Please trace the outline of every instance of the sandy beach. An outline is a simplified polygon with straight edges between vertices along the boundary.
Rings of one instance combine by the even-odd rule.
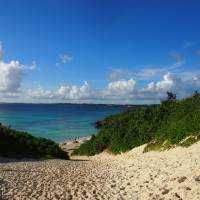
[[[87,141],[92,137],[90,136],[85,136],[87,137],[83,137],[76,139],[67,141],[59,143],[59,146],[66,152],[68,152],[69,156],[76,148],[77,150],[79,146]]]
[[[128,200],[167,199],[176,200],[180,199],[187,200],[195,200],[200,199],[200,142],[188,148],[183,148],[179,147],[163,152],[155,152],[143,153],[144,145],[134,149],[127,153],[115,156],[105,152],[92,157],[72,157],[72,160],[67,161],[58,159],[41,161],[34,160],[24,161],[20,161],[9,159],[0,159],[0,199],[42,199],[40,200],[49,199],[81,199],[120,199]]]

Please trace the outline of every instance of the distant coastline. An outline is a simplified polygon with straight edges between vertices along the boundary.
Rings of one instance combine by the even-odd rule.
[[[25,102],[0,102],[0,104],[22,104],[23,106],[23,104],[27,105],[25,104],[38,105],[84,105],[91,106],[89,105],[94,106],[106,106],[121,107],[136,107],[134,108],[140,107],[144,107],[150,105],[158,105],[156,104],[119,104],[107,103],[109,104],[103,103],[35,103],[31,102],[33,103]]]

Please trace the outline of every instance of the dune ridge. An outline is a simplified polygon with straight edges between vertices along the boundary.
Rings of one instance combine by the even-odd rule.
[[[179,147],[162,152],[153,152],[143,153],[145,145],[135,148],[129,152],[114,156],[105,152],[95,156],[90,157],[84,156],[76,157],[72,157],[72,160],[62,160],[58,159],[41,161],[33,160],[17,162],[17,160],[1,159],[0,166],[0,199],[76,199],[122,199],[127,200],[166,199],[182,199],[195,200],[200,199],[200,141],[188,148]]]

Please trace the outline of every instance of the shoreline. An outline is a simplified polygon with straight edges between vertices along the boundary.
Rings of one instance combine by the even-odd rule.
[[[80,145],[88,141],[89,139],[90,141],[91,136],[86,136],[84,137],[76,138],[73,140],[67,140],[63,142],[58,143],[61,148],[70,155],[71,155],[72,152],[80,147]]]

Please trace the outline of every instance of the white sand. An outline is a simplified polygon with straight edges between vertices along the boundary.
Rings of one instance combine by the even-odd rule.
[[[69,156],[76,148],[77,150],[79,146],[89,140],[90,140],[91,136],[86,136],[88,137],[82,137],[78,139],[69,141],[66,141],[59,144],[60,147],[65,151],[69,153]]]
[[[52,160],[46,161],[12,162],[6,163],[5,160],[1,160],[0,167],[0,199],[40,199],[44,200],[49,199],[89,199],[93,200],[98,199],[108,199],[115,200],[119,199],[129,200],[168,199],[174,200],[179,199],[195,200],[200,199],[200,142],[188,148],[177,148],[162,152],[151,152],[143,154],[144,145],[122,155],[114,156],[105,153],[92,157],[76,157],[74,161]]]

